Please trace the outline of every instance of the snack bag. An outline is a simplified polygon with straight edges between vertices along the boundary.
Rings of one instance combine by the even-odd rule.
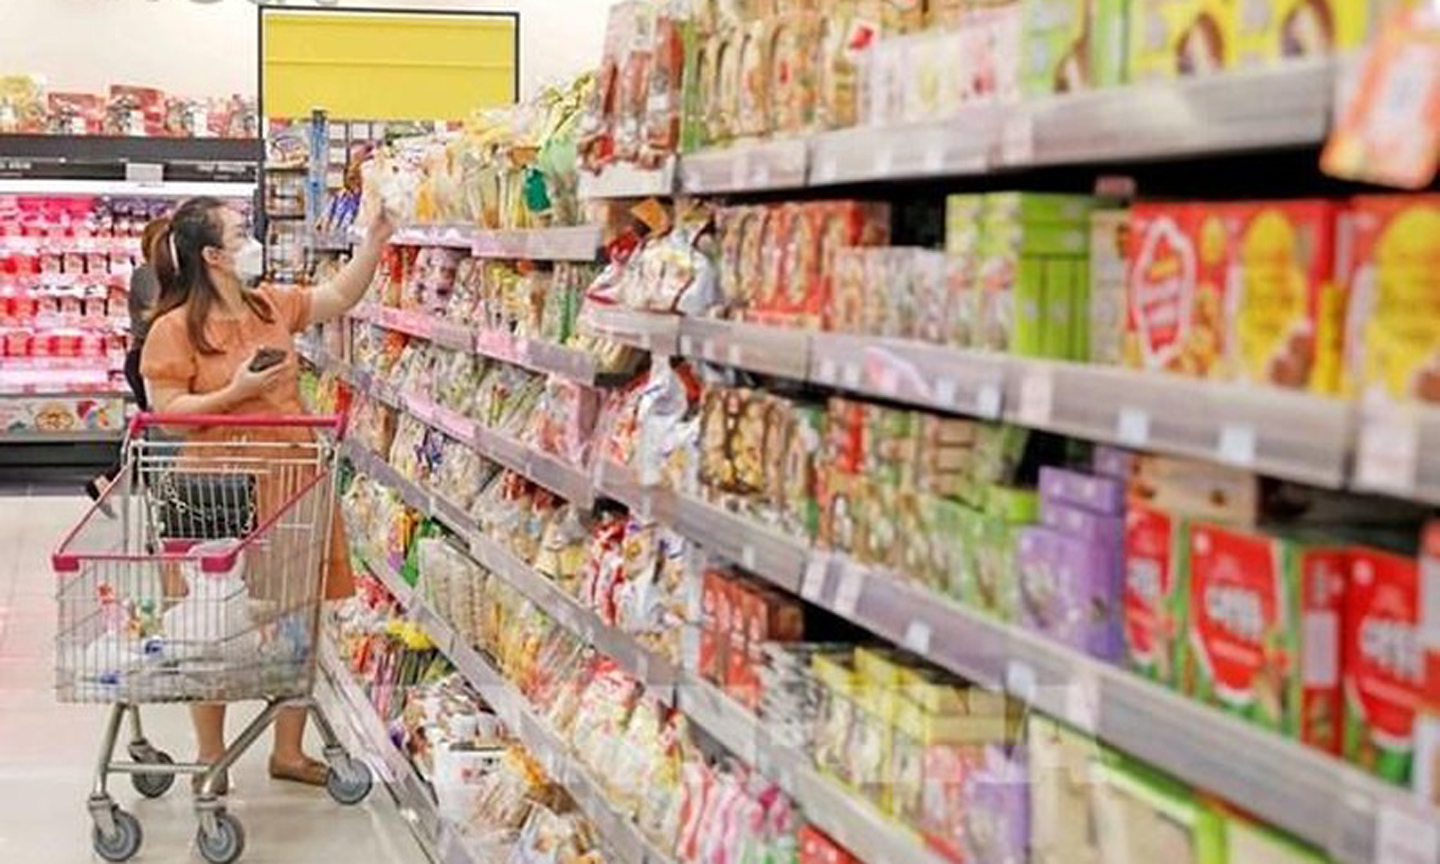
[[[1362,45],[1370,28],[1371,4],[1354,0],[1269,0],[1261,3],[1246,3],[1236,19],[1236,64],[1241,67],[1262,66],[1282,59],[1326,56]]]
[[[1349,283],[1351,293],[1344,336],[1346,389],[1399,401],[1440,402],[1440,312],[1431,301],[1440,294],[1440,196],[1426,195],[1362,197],[1355,199],[1343,229],[1350,258],[1341,260],[1341,279]]]
[[[1420,586],[1419,566],[1415,559],[1362,548],[1353,549],[1351,576],[1347,590],[1344,629],[1344,721],[1343,752],[1346,759],[1394,783],[1410,783],[1415,742],[1415,723],[1422,696],[1422,660],[1419,646]]]
[[[1168,687],[1176,684],[1177,655],[1181,648],[1180,639],[1184,626],[1184,595],[1180,589],[1180,562],[1177,556],[1183,548],[1184,526],[1179,518],[1167,512],[1132,501],[1126,511],[1125,562],[1123,598],[1123,627],[1126,660],[1130,668]]]

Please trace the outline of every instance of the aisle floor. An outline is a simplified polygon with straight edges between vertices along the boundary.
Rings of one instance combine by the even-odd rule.
[[[98,861],[91,851],[89,818],[85,806],[105,708],[56,704],[52,687],[55,616],[49,555],[62,532],[83,514],[84,499],[46,497],[0,498],[0,860],[41,864]],[[268,735],[237,766],[229,805],[247,828],[247,849],[242,863],[345,861],[349,864],[406,864],[427,860],[383,787],[359,808],[339,808],[323,791],[269,780],[266,770]],[[195,828],[188,783],[183,777],[166,797],[157,801],[141,800],[123,777],[111,781],[112,794],[142,820],[145,840],[137,862],[202,862],[193,845]],[[146,715],[148,737],[178,759],[192,759],[192,737],[184,708],[166,707]],[[233,712],[228,725],[233,735],[255,709],[244,704]]]

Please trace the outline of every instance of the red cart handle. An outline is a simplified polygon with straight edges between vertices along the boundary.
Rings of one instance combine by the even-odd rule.
[[[132,437],[145,429],[160,426],[203,427],[278,428],[332,429],[340,436],[345,428],[344,414],[328,415],[185,414],[143,413],[135,414],[130,423],[129,432]]]

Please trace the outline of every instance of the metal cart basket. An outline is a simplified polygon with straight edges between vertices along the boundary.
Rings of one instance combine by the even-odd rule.
[[[374,782],[367,764],[348,755],[310,695],[316,672],[316,653],[334,520],[335,469],[343,421],[337,417],[140,416],[131,423],[124,446],[123,470],[103,497],[63,541],[52,559],[57,582],[56,685],[60,701],[111,704],[89,800],[95,852],[108,861],[126,861],[137,853],[143,840],[140,821],[117,805],[106,788],[110,774],[127,773],[136,791],[149,798],[165,795],[178,775],[197,775],[198,849],[211,864],[230,864],[244,852],[244,830],[217,793],[225,773],[286,707],[304,707],[314,718],[329,769],[327,788],[337,802],[354,805],[365,798]],[[215,764],[178,764],[144,737],[139,705],[159,703],[220,703],[261,699],[265,706]],[[115,745],[126,718],[131,730],[127,762],[115,759]]]

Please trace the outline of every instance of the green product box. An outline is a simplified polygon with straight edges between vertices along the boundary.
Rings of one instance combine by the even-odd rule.
[[[952,257],[965,257],[971,255],[979,247],[984,196],[979,194],[952,194],[946,198],[946,254]]]
[[[995,484],[985,487],[985,511],[987,515],[1017,524],[1031,524],[1039,521],[1039,495],[1036,489]]]
[[[1022,87],[1027,94],[1067,93],[1116,85],[1124,81],[1125,0],[1023,0]]]
[[[959,599],[970,561],[967,543],[968,537],[968,520],[973,511],[959,503],[933,495],[923,495],[918,498],[926,537],[925,546],[928,557],[923,580],[942,594]]]
[[[1052,359],[1069,359],[1071,355],[1073,310],[1074,306],[1073,259],[1061,258],[1044,259],[1045,303],[1041,345],[1041,356]]]
[[[1050,299],[1047,289],[1046,274],[1046,263],[1042,258],[1021,258],[1017,281],[1013,289],[1014,303],[1014,329],[1010,344],[1010,353],[1026,357],[1045,357],[1045,335]]]
[[[1014,566],[1016,543],[1020,526],[1004,519],[978,512],[971,523],[970,542],[972,546],[971,566],[968,570],[968,578],[962,586],[960,600],[972,608],[1007,622],[1015,621],[1018,604],[1018,586]]]
[[[1087,254],[1089,240],[1087,223],[1049,222],[1020,222],[1005,219],[985,221],[979,249],[982,256],[1000,254],[1024,256],[1083,256]]]
[[[981,424],[978,429],[972,464],[972,478],[982,486],[1009,482],[1024,453],[1029,440],[1030,431],[1026,428],[1007,424]]]
[[[984,221],[988,224],[1020,224],[1028,226],[1058,223],[1074,225],[1081,225],[1087,221],[1089,213],[1099,205],[1098,199],[1085,195],[1010,191],[989,193],[984,196]]]
[[[1219,860],[1227,864],[1324,864],[1330,859],[1318,850],[1274,829],[1231,814],[1219,814],[1222,821],[1222,856]]]
[[[1079,362],[1087,362],[1090,357],[1091,346],[1090,337],[1090,324],[1091,292],[1088,263],[1083,259],[1071,259],[1070,264],[1071,293],[1070,350],[1066,359]]]
[[[1092,776],[1097,785],[1095,826],[1100,862],[1164,862],[1168,864],[1225,864],[1221,816],[1199,801],[1192,790],[1166,775],[1133,759],[1118,755],[1110,762],[1096,760]]]

